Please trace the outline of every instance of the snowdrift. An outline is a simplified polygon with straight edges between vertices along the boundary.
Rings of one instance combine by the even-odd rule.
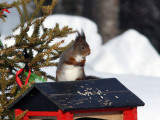
[[[93,60],[90,65],[93,69],[97,71],[115,74],[132,74],[136,75],[153,76],[160,77],[159,70],[160,72],[160,57],[156,50],[153,47],[147,38],[141,34],[136,31],[136,30],[131,29],[114,38],[100,48],[99,54],[97,55],[96,59]]]

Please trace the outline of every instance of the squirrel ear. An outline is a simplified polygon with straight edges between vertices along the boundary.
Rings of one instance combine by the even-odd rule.
[[[79,42],[78,43],[82,42],[82,38],[80,33],[78,32],[77,31],[78,35],[76,38],[75,42]]]
[[[81,31],[81,38],[84,40],[86,40],[85,34],[82,28]]]
[[[84,42],[86,40],[85,35],[83,30],[81,30],[81,34],[78,32],[77,31],[78,36],[76,38],[75,42],[75,46],[78,46],[78,44]]]
[[[78,35],[75,41],[80,42],[87,40],[86,39],[85,35],[83,30],[81,30],[81,35],[78,31],[77,33]]]

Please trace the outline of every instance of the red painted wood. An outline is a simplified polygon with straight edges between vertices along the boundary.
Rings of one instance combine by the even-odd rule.
[[[26,113],[26,116],[58,116],[58,112],[54,112],[46,111],[28,111],[30,112]]]
[[[117,108],[103,109],[87,110],[72,111],[70,112],[63,112],[62,110],[58,110],[58,112],[42,111],[29,111],[22,120],[29,120],[29,116],[56,116],[57,118],[57,120],[73,120],[73,114],[76,113],[85,113],[100,112],[115,111],[123,111],[123,120],[137,120],[137,108],[127,107],[123,108]],[[21,113],[24,112],[19,109],[16,109],[15,112],[15,116],[17,116]]]
[[[73,114],[72,114],[69,112],[67,112],[66,115],[66,120],[75,120],[73,118]]]
[[[133,108],[130,110],[125,110],[123,113],[123,120],[137,120],[137,108]]]
[[[20,109],[15,109],[15,117],[16,117],[20,114],[24,112],[25,111],[23,111]],[[25,115],[22,119],[23,120],[29,120],[29,117]]]
[[[131,110],[133,108],[131,107],[125,107],[123,108],[115,108],[101,109],[87,110],[71,111],[70,113],[72,114],[77,113],[86,113],[97,112],[101,112],[114,111],[122,111]]]
[[[15,109],[15,117],[17,117],[21,112],[21,110],[19,109]]]
[[[22,120],[29,120],[29,117],[25,116]]]
[[[57,120],[73,120],[73,114],[72,114],[69,112],[64,112],[60,110],[58,110],[58,113]]]
[[[58,116],[58,112],[42,111],[28,111],[25,116]],[[20,113],[24,112],[23,111],[19,109],[15,109],[15,116],[18,116]]]
[[[29,111],[27,112],[22,120],[29,120],[29,117],[32,116],[56,116],[57,118],[57,120],[73,120],[73,114],[72,114],[69,112],[64,112],[60,110],[57,112],[43,111]],[[16,109],[15,112],[15,117],[19,115],[19,114],[23,112],[22,110],[18,109]]]

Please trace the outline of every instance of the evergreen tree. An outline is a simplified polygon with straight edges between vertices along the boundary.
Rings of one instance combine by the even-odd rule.
[[[27,75],[31,70],[31,74],[47,80],[48,79],[53,79],[54,81],[54,76],[50,76],[45,72],[40,69],[40,68],[45,67],[55,66],[58,64],[54,61],[59,58],[60,54],[67,48],[71,45],[70,44],[64,47],[59,46],[65,41],[63,40],[59,41],[61,42],[57,42],[56,43],[55,38],[65,37],[69,34],[76,32],[71,30],[73,29],[66,26],[61,29],[60,29],[58,24],[56,24],[54,28],[46,28],[43,24],[43,23],[46,18],[51,12],[55,5],[57,1],[56,0],[52,0],[52,1],[51,5],[46,6],[42,6],[45,1],[46,0],[34,0],[36,6],[35,10],[31,16],[28,15],[26,4],[30,2],[30,0],[19,0],[16,2],[11,3],[13,4],[1,3],[0,6],[0,10],[4,9],[3,8],[7,9],[12,7],[16,7],[20,17],[20,23],[17,27],[13,29],[13,32],[17,30],[21,31],[19,33],[15,35],[11,35],[5,38],[9,41],[12,37],[15,41],[15,44],[9,47],[5,45],[0,44],[0,113],[1,119],[12,119],[13,115],[13,111],[9,111],[7,110],[7,106],[11,103],[29,87],[30,87],[30,84],[24,85],[25,81],[26,81]],[[21,92],[18,93],[18,86],[15,79],[16,74],[16,72],[23,68],[22,73],[20,73],[18,77],[21,79],[22,83],[22,87]],[[35,19],[37,15],[40,10],[42,10],[44,14],[44,16],[40,18]],[[30,30],[31,26],[33,27],[33,31],[31,35],[30,36],[26,33]],[[1,14],[0,16],[4,21],[4,14]],[[22,5],[22,9],[21,9],[19,5]],[[55,44],[52,44],[53,40]],[[21,118],[23,115],[19,117]]]
[[[5,17],[7,17],[7,15],[3,13],[4,11],[10,13],[8,10],[10,8],[14,7],[18,5],[22,5],[22,1],[18,0],[17,2],[13,2],[12,4],[9,4],[5,2],[6,3],[0,3],[0,17],[5,23]],[[24,0],[26,1],[23,0],[24,3],[28,3],[31,1],[29,0]]]

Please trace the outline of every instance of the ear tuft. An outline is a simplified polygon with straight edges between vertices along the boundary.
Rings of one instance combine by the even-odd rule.
[[[84,40],[86,40],[85,34],[82,28],[81,31],[81,38]]]
[[[78,36],[76,38],[77,43],[78,41],[81,42],[85,40],[86,39],[85,34],[83,30],[81,30],[81,34],[78,30],[77,32]]]
[[[83,30],[81,30],[81,34],[78,30],[77,32],[78,36],[76,37],[74,45],[75,47],[79,45],[81,43],[87,41],[85,39],[85,35]]]

